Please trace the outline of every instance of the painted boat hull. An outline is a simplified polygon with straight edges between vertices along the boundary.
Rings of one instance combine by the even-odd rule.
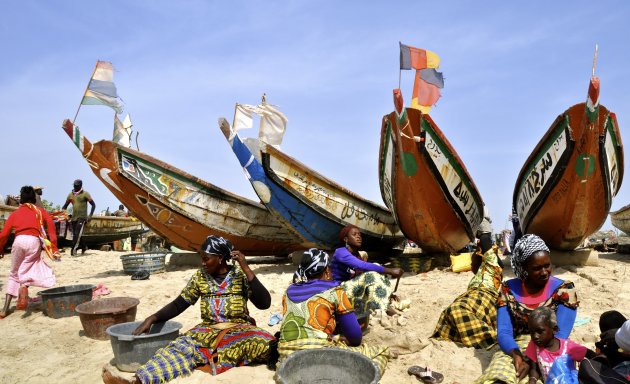
[[[556,119],[534,150],[525,163],[518,176],[513,197],[513,203],[519,217],[523,233],[533,233],[541,237],[551,249],[572,250],[579,246],[587,237],[598,230],[603,224],[609,213],[613,198],[620,188],[624,169],[621,139],[615,114],[610,112],[602,105],[598,105],[595,111],[588,113],[588,103],[580,103],[569,108]],[[597,80],[597,101],[599,84]]]
[[[236,248],[248,255],[285,255],[305,247],[297,237],[282,228],[264,206],[228,192],[148,155],[119,145],[111,141],[103,140],[93,144],[86,139],[70,121],[65,120],[63,128],[80,150],[94,173],[113,194],[126,206],[129,211],[162,237],[179,248],[196,252],[208,235],[222,236],[231,241]]]
[[[612,225],[622,231],[627,235],[630,236],[630,205],[627,205],[614,212],[610,213]]]
[[[424,115],[416,109],[409,108],[401,115],[395,111],[383,117],[381,133],[379,164],[379,179],[382,197],[389,209],[393,212],[398,224],[405,236],[413,241],[427,253],[450,253],[458,251],[475,238],[472,230],[479,225],[483,217],[483,202],[476,187],[456,152],[429,115]],[[412,140],[415,135],[423,140],[419,142]]]
[[[401,247],[405,240],[390,212],[385,208],[365,199],[321,175],[277,149],[269,145],[262,144],[259,152],[255,154],[246,146],[238,135],[232,132],[227,121],[222,120],[221,129],[259,197],[266,206],[286,228],[292,231],[311,246],[331,250],[342,245],[338,235],[342,228],[349,224],[358,226],[362,234],[362,249],[366,251],[389,252],[394,248]]]
[[[140,235],[148,231],[148,228],[144,227],[143,223],[133,218],[125,217],[103,216],[93,216],[86,226],[82,238],[83,242],[89,247],[95,247],[99,245],[110,243],[114,241],[128,238],[128,237]],[[0,231],[4,227],[4,223],[8,217],[17,207],[0,205]],[[59,247],[71,245],[71,241],[65,239],[64,234],[59,233],[59,228],[56,228],[57,232],[58,243]]]

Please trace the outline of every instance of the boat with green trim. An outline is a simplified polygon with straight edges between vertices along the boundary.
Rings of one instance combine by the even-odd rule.
[[[528,158],[518,175],[513,196],[513,205],[518,216],[523,233],[538,234],[551,249],[572,250],[579,246],[586,238],[601,227],[609,214],[613,198],[620,189],[624,171],[623,150],[616,115],[599,103],[600,79],[593,74],[589,83],[587,101],[574,105],[558,116]]]
[[[428,114],[423,114],[417,109],[404,107],[402,95],[400,89],[394,89],[395,111],[383,117],[381,132],[379,167],[379,179],[382,198],[394,215],[399,226],[406,237],[415,242],[426,253],[446,253],[457,252],[475,237],[474,231],[483,219],[483,201],[466,168],[452,146]]]

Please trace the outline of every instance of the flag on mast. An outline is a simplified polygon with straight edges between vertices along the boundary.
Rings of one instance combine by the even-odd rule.
[[[113,81],[113,65],[109,62],[97,61],[96,67],[87,88],[81,103],[83,105],[105,105],[110,107],[118,113],[122,113],[122,104],[119,99],[115,85]]]
[[[415,69],[416,71],[412,96],[411,107],[419,110],[423,113],[428,113],[433,105],[436,103],[440,96],[440,90],[444,85],[443,74],[435,69],[440,66],[440,58],[435,52],[408,46],[400,43],[400,70],[406,70]]]
[[[113,141],[125,147],[131,147],[131,128],[132,126],[129,114],[125,117],[124,121],[121,122],[117,115],[115,114],[114,126],[113,137]]]

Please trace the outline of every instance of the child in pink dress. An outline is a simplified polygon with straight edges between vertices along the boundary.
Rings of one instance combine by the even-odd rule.
[[[562,355],[569,355],[573,362],[580,362],[587,356],[593,356],[596,354],[587,348],[568,339],[562,339],[555,337],[554,333],[558,331],[557,320],[555,312],[547,307],[539,307],[530,314],[528,321],[531,339],[525,351],[525,355],[533,361],[531,365],[529,375],[531,384],[539,380],[545,382],[555,360]],[[572,369],[576,369],[573,365]]]

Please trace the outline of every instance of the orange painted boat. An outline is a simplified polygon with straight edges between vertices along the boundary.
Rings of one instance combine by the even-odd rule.
[[[297,236],[284,229],[262,205],[228,192],[148,155],[107,140],[91,143],[70,120],[64,120],[63,129],[81,152],[93,172],[133,215],[142,221],[156,233],[181,249],[197,251],[207,236],[211,234],[227,238],[240,250],[247,255],[287,255],[293,251],[305,248]]]
[[[624,166],[621,138],[615,114],[599,103],[600,79],[593,75],[589,84],[587,102],[574,105],[558,116],[525,163],[518,176],[513,197],[513,204],[518,215],[523,233],[538,234],[550,248],[561,250],[573,250],[602,226],[609,213],[613,198],[618,192],[622,182]]]
[[[379,167],[379,178],[382,196],[387,206],[393,213],[399,226],[406,237],[416,243],[427,253],[449,253],[458,251],[474,238],[473,230],[481,223],[483,216],[483,202],[477,189],[460,158],[446,138],[428,114],[423,114],[417,109],[405,108],[400,90],[396,89],[394,93],[395,111],[383,117],[381,132]]]
[[[630,205],[626,205],[618,210],[610,213],[612,225],[622,231],[627,235],[630,236]]]

